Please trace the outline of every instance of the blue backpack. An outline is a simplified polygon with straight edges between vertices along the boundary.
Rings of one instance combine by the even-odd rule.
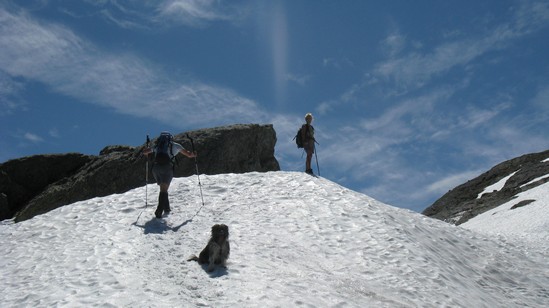
[[[162,165],[169,164],[173,163],[174,156],[172,155],[173,137],[170,133],[166,132],[162,132],[155,142],[155,151],[154,163]]]

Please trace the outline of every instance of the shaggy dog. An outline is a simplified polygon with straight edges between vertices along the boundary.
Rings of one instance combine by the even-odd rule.
[[[215,224],[211,229],[211,236],[206,247],[202,251],[197,258],[196,255],[192,255],[187,261],[198,261],[199,264],[208,264],[207,272],[212,272],[216,264],[219,264],[226,268],[226,262],[229,256],[230,252],[229,237],[229,233],[228,226],[224,224]]]

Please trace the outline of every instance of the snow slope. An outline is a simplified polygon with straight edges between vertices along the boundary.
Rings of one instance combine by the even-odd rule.
[[[158,191],[155,185],[148,185],[149,207],[145,208],[145,186],[122,194],[87,200],[63,207],[19,224],[5,223],[0,225],[1,307],[40,306],[193,307],[299,307],[304,306],[337,307],[545,307],[549,302],[549,273],[547,252],[524,248],[509,241],[501,241],[406,210],[392,207],[323,179],[296,172],[271,172],[201,176],[205,205],[202,206],[196,177],[174,179],[170,192],[172,214],[161,221],[154,218],[154,205]],[[227,268],[208,273],[196,263],[184,261],[189,255],[199,253],[207,241],[210,228],[215,223],[225,223],[230,227],[231,254]]]
[[[491,210],[481,214],[461,225],[462,227],[486,234],[494,237],[498,237],[503,241],[508,241],[520,245],[524,245],[525,250],[530,251],[534,249],[542,251],[545,256],[549,256],[549,247],[547,245],[549,242],[549,182],[543,184],[518,194],[514,199]],[[522,207],[513,208],[517,203],[531,199],[532,202]],[[533,182],[545,178],[541,177],[532,181]],[[546,264],[549,264],[549,257],[546,260]]]

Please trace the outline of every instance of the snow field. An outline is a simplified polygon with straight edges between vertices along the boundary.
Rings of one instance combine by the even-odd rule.
[[[196,176],[174,179],[170,188],[171,214],[160,220],[153,217],[158,190],[154,184],[148,186],[148,208],[145,208],[145,187],[125,193],[78,202],[18,224],[0,223],[2,293],[0,300],[6,307],[27,306],[204,307],[446,307],[544,307],[549,301],[547,254],[535,250],[527,251],[511,242],[495,239],[406,210],[392,207],[323,179],[296,172],[271,172],[201,176],[205,203],[202,207]],[[217,222],[229,225],[231,252],[227,269],[218,268],[209,274],[198,263],[185,261],[190,254],[198,254],[207,242],[211,226]]]

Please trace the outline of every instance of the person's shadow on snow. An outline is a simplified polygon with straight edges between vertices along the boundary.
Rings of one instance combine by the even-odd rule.
[[[144,229],[144,234],[162,234],[170,230],[174,232],[180,231],[178,230],[192,221],[192,219],[184,221],[184,222],[177,226],[173,227],[169,226],[165,220],[163,219],[152,218],[152,219],[148,221],[143,225],[139,225],[136,223],[132,224],[143,229]]]

